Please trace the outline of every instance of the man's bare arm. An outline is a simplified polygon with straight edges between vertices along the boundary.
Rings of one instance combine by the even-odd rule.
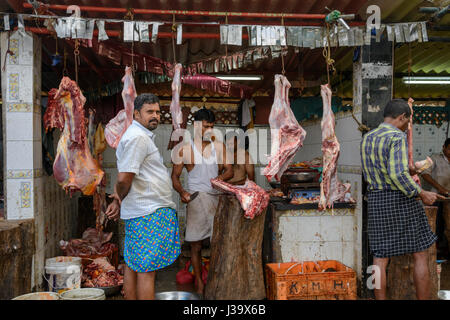
[[[109,197],[114,198],[113,202],[109,204],[105,213],[109,220],[117,220],[119,216],[120,212],[120,206],[122,201],[127,195],[131,187],[132,182],[135,175],[135,173],[123,172],[119,172],[116,184],[114,188],[115,193]]]
[[[423,179],[428,183],[434,187],[439,193],[444,194],[448,194],[449,190],[448,190],[442,186],[435,180],[433,179],[431,175],[427,174],[422,174]]]
[[[252,164],[250,156],[247,150],[246,153],[246,157],[245,168],[247,176],[248,179],[254,181],[255,183],[255,168],[254,164]]]
[[[181,176],[184,165],[184,163],[180,163],[182,164],[173,164],[173,167],[171,176],[173,187],[180,195],[182,202],[187,203],[190,201],[190,195],[183,187],[180,180],[180,176]],[[179,156],[183,159],[183,147],[182,149],[181,147]]]

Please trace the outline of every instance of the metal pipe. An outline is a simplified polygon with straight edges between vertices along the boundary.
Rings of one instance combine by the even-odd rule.
[[[173,10],[137,9],[132,9],[133,14],[144,14],[167,15],[201,16],[222,16],[235,17],[274,18],[297,19],[314,19],[323,20],[327,16],[324,14],[307,14],[285,13],[258,13],[236,12],[226,12],[204,11]],[[129,9],[124,8],[98,7],[94,6],[79,6],[81,11],[93,12],[116,13],[127,13]],[[48,5],[46,8],[56,10],[62,10],[66,11],[69,6],[67,5]],[[23,3],[23,7],[29,9],[34,7],[28,3]]]

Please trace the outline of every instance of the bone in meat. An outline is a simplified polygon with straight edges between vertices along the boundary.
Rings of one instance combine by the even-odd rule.
[[[105,137],[107,142],[111,147],[115,149],[119,143],[122,136],[127,129],[131,124],[133,120],[134,105],[134,101],[137,95],[132,74],[130,67],[126,67],[124,76],[121,81],[125,83],[122,92],[122,96],[124,105],[124,109],[118,112],[118,113],[114,118],[110,120],[105,129]]]
[[[323,102],[323,115],[321,123],[322,137],[323,168],[322,177],[322,181],[320,185],[320,189],[319,210],[323,210],[326,208],[332,208],[335,201],[346,201],[353,202],[354,200],[350,198],[346,198],[346,194],[349,193],[351,185],[341,183],[337,176],[337,161],[339,157],[340,149],[340,145],[335,134],[335,118],[331,108],[331,104],[332,92],[328,85],[321,85],[321,94]]]
[[[59,107],[64,120],[63,132],[58,142],[57,153],[53,166],[54,177],[59,184],[67,191],[73,192],[79,190],[85,195],[92,195],[96,187],[100,182],[103,177],[104,173],[93,158],[89,150],[86,134],[86,120],[84,114],[84,108],[85,98],[76,83],[65,76],[61,82],[59,88],[54,97],[58,102],[55,106]],[[46,128],[59,125],[60,120],[54,121],[47,118]]]
[[[293,113],[290,107],[289,98],[289,92],[290,84],[286,77],[279,75],[275,75],[275,93],[274,102],[269,117],[269,122],[271,130],[271,139],[272,143],[271,150],[271,154],[269,157],[269,163],[264,169],[263,173],[269,181],[274,177],[278,182],[292,160],[299,148],[301,147],[306,136],[306,131],[300,126]]]
[[[261,213],[268,205],[270,197],[268,193],[263,189],[257,185],[252,181],[247,179],[244,185],[233,185],[218,179],[211,179],[211,183],[213,187],[219,190],[230,193],[235,194],[237,198],[240,203],[242,208],[245,212],[244,217],[249,219],[253,219],[256,216],[260,215]]]

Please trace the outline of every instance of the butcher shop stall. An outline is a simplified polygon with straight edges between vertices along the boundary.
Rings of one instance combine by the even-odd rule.
[[[2,99],[0,245],[0,299],[10,299],[28,293],[53,292],[59,299],[75,288],[103,288],[106,298],[121,299],[124,261],[124,221],[109,221],[105,214],[117,179],[116,147],[133,119],[134,98],[143,92],[158,95],[162,117],[153,139],[168,170],[172,172],[174,150],[194,136],[194,112],[205,108],[215,113],[214,139],[227,145],[235,139],[250,156],[253,174],[239,184],[213,179],[211,183],[219,197],[212,237],[202,243],[202,271],[206,299],[352,299],[372,297],[373,293],[366,285],[372,258],[368,248],[366,186],[362,176],[360,146],[363,135],[383,122],[383,108],[393,97],[408,100],[413,111],[413,122],[408,134],[409,162],[428,163],[427,157],[440,152],[449,132],[450,15],[441,7],[422,7],[421,1],[243,1],[239,4],[227,0],[201,1],[197,3],[128,1],[126,7],[118,0],[101,3],[88,0],[27,1],[11,0],[0,3],[1,91]],[[170,268],[167,286],[157,284],[156,291],[194,291],[190,249],[183,236],[186,228],[186,205],[174,190],[183,253]],[[408,268],[411,256],[394,260],[389,269],[391,299],[412,297],[412,271],[405,275],[401,270]],[[439,284],[440,274],[450,273],[445,258],[438,259],[435,246],[429,250],[433,292],[450,289],[450,282]],[[426,207],[431,226],[436,230],[436,207]],[[184,168],[179,181],[186,187],[187,172]],[[173,133],[185,128],[182,140]],[[411,282],[407,289],[398,279]],[[65,274],[68,267],[77,272]],[[443,206],[448,213],[448,200]]]

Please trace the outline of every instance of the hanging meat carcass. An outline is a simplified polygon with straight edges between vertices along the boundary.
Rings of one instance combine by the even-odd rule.
[[[116,149],[122,136],[127,129],[131,124],[133,120],[134,105],[134,101],[137,95],[134,82],[132,75],[132,71],[130,67],[126,67],[124,76],[122,79],[124,86],[122,92],[122,97],[124,105],[124,109],[120,111],[114,118],[110,120],[106,127],[104,132],[107,143],[113,148]]]
[[[256,216],[260,215],[261,213],[268,205],[270,197],[268,193],[263,189],[250,180],[246,180],[245,185],[234,185],[230,184],[218,179],[211,179],[211,183],[213,187],[221,191],[229,193],[235,194],[237,198],[240,203],[242,208],[245,212],[244,217],[249,219],[253,219]]]
[[[413,156],[413,132],[412,128],[413,124],[413,104],[414,100],[411,98],[408,99],[408,104],[410,108],[411,112],[410,121],[408,125],[407,135],[408,149],[408,165],[410,169],[414,169],[418,174],[413,175],[412,177],[415,182],[420,185],[420,179],[418,175],[433,165],[432,159],[428,156],[425,160],[419,161],[414,163]]]
[[[89,150],[88,141],[86,134],[86,119],[84,115],[84,104],[86,100],[76,83],[65,76],[61,82],[58,90],[50,89],[48,100],[49,105],[44,116],[44,125],[47,130],[53,127],[57,127],[63,130],[57,146],[57,154],[53,166],[53,171],[56,181],[67,191],[74,192],[79,190],[85,195],[92,195],[96,187],[103,178],[104,172],[99,168],[98,164],[93,158]]]
[[[335,201],[348,202],[354,202],[349,193],[351,185],[341,183],[337,176],[337,161],[339,157],[340,149],[340,145],[335,134],[335,118],[331,106],[332,93],[330,87],[327,85],[321,85],[321,94],[323,102],[323,115],[321,123],[322,137],[323,168],[322,177],[322,181],[320,185],[320,191],[319,210],[323,210],[326,208],[332,208]]]
[[[292,160],[299,148],[301,147],[306,136],[306,131],[300,126],[293,113],[290,107],[289,98],[289,92],[290,84],[286,77],[279,75],[275,75],[275,93],[274,100],[269,117],[269,122],[271,130],[271,139],[272,143],[271,150],[271,154],[269,157],[269,163],[264,169],[263,173],[270,182],[273,176],[278,182]]]
[[[177,63],[174,68],[174,75],[171,87],[172,91],[172,98],[170,106],[170,110],[172,119],[172,127],[173,127],[170,140],[169,142],[168,149],[169,150],[173,149],[174,146],[179,143],[182,138],[176,139],[176,141],[172,139],[175,130],[182,128],[183,122],[183,114],[180,105],[181,80],[181,75],[182,65]]]

